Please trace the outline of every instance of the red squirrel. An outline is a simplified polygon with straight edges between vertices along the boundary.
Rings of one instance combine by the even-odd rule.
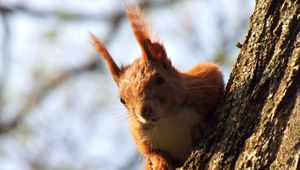
[[[139,150],[146,157],[145,170],[170,170],[181,166],[190,154],[193,148],[203,133],[208,127],[208,123],[218,104],[218,100],[224,92],[224,84],[222,72],[220,71],[219,66],[213,63],[205,63],[196,65],[190,70],[186,72],[181,72],[174,67],[168,57],[164,46],[161,42],[150,37],[150,33],[149,28],[144,21],[141,9],[137,6],[127,5],[127,14],[136,39],[138,42],[142,52],[141,57],[136,59],[132,64],[125,66],[120,66],[116,64],[101,40],[97,39],[92,33],[90,36],[93,44],[106,63],[119,89],[120,100],[128,110],[131,133]]]

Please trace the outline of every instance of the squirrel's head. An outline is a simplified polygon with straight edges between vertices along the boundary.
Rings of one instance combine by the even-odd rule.
[[[127,6],[127,13],[135,36],[142,50],[142,56],[129,65],[120,67],[116,64],[105,47],[102,41],[98,39],[93,35],[91,33],[91,38],[94,45],[103,58],[106,62],[113,77],[119,88],[119,92],[120,100],[125,106],[128,109],[131,120],[144,124],[148,124],[149,123],[154,124],[166,117],[172,116],[176,107],[180,105],[182,100],[182,95],[180,94],[181,85],[179,80],[180,78],[176,69],[172,66],[171,62],[168,58],[164,46],[158,41],[154,41],[150,36],[149,30],[143,19],[141,10],[137,7]]]

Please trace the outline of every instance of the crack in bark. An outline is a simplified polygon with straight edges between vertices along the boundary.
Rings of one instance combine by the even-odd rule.
[[[213,124],[212,132],[205,136],[202,144],[185,165],[182,169],[189,169],[189,167],[197,167],[197,169],[269,169],[279,157],[280,148],[286,140],[285,136],[294,109],[300,93],[294,94],[300,83],[300,68],[299,57],[300,32],[299,13],[300,5],[287,0],[258,0],[250,24],[246,38],[231,75],[226,90],[225,98],[217,110]],[[300,122],[294,123],[295,126],[299,126]],[[292,167],[299,167],[297,164]]]

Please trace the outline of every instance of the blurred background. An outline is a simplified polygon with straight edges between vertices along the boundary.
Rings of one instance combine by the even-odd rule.
[[[117,89],[106,67],[90,43],[88,33],[91,32],[105,41],[109,50],[117,62],[125,64],[131,62],[140,55],[140,50],[131,30],[125,12],[125,2],[121,0],[0,0],[0,170],[94,170],[141,169],[143,160],[134,146],[129,130],[126,110],[119,102]],[[169,56],[177,68],[183,71],[200,62],[213,61],[220,64],[224,73],[226,82],[239,50],[235,44],[239,42],[243,42],[250,16],[254,7],[254,0],[156,0],[148,1],[144,0],[143,6],[147,23],[152,27],[153,34],[160,38],[166,47]]]

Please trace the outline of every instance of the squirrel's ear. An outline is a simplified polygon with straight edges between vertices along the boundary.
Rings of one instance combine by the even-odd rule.
[[[108,66],[109,69],[113,77],[117,84],[118,86],[119,79],[121,75],[121,70],[117,64],[115,62],[104,45],[105,44],[94,35],[91,33],[90,32],[90,37],[92,42],[94,46],[100,54],[105,61]]]
[[[167,56],[164,46],[161,44],[156,42],[149,44],[149,49],[151,56],[150,55],[151,59],[152,59],[161,63],[163,63],[167,62]]]
[[[127,14],[132,28],[135,36],[141,48],[143,53],[143,57],[150,60],[154,60],[159,62],[163,62],[166,61],[167,57],[165,49],[163,45],[157,42],[153,42],[151,39],[150,34],[150,30],[146,23],[145,23],[143,18],[143,14],[141,10],[138,6],[133,6],[129,4],[127,4]]]

